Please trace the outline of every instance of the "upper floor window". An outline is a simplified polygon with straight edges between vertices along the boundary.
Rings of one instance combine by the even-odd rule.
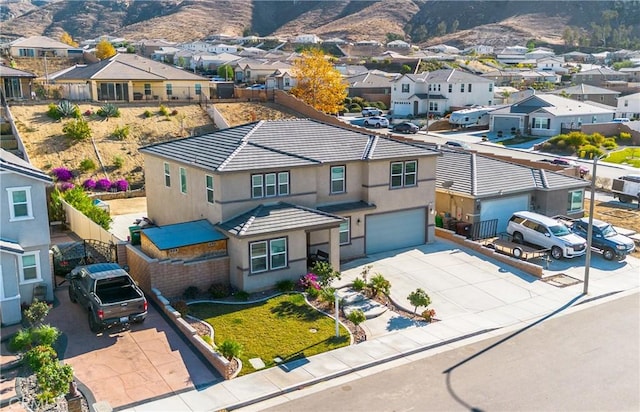
[[[339,231],[339,235],[340,245],[349,244],[350,242],[350,219],[348,216],[345,221],[340,224]]]
[[[195,84],[195,94],[197,95],[201,95],[202,91],[202,87],[201,84]]]
[[[181,192],[186,194],[187,192],[187,173],[185,168],[180,167],[179,172],[180,170],[180,188]]]
[[[164,178],[166,188],[171,186],[171,180],[170,167],[169,163],[164,162]]]
[[[172,94],[172,84],[166,84],[166,92],[167,96],[171,96]]]
[[[287,266],[287,238],[278,238],[269,240],[254,242],[250,243],[250,269],[251,273],[255,273],[284,268]]]
[[[489,86],[489,92],[493,92],[493,83],[490,83]]]
[[[20,283],[32,283],[41,281],[41,277],[39,261],[39,250],[34,252],[28,253],[25,252],[20,258],[19,265]]]
[[[472,90],[472,84],[468,84],[468,92],[470,93]]]
[[[209,175],[205,175],[206,192],[207,202],[210,203],[214,203],[214,180],[213,176]]]
[[[453,85],[451,84],[449,84],[448,87],[448,92],[451,93],[452,93],[453,89]]]
[[[624,107],[628,107],[628,100],[624,100]]]
[[[461,92],[464,93],[465,87],[465,85],[463,84],[459,85],[461,86],[460,89]]]
[[[30,187],[16,187],[12,188],[7,188],[9,205],[10,221],[16,221],[20,220],[33,219],[33,213],[30,192]]]
[[[340,193],[345,193],[345,166],[332,166],[330,174],[331,174],[331,194]]]
[[[405,93],[409,93],[410,89],[410,85],[408,84],[402,84],[402,92]]]
[[[289,172],[280,172],[276,173],[255,174],[251,176],[252,193],[252,198],[272,197],[279,196],[285,196],[289,194]]]
[[[391,162],[391,188],[399,188],[404,187],[415,186],[417,182],[417,161],[413,160],[412,161],[398,162]]]

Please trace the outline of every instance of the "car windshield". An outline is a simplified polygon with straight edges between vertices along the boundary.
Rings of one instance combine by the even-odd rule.
[[[549,229],[553,235],[558,236],[563,236],[567,235],[571,233],[569,229],[564,225],[560,224],[552,226]]]
[[[610,225],[605,225],[601,230],[603,236],[606,237],[612,237],[616,235],[617,235],[617,233],[614,228]]]

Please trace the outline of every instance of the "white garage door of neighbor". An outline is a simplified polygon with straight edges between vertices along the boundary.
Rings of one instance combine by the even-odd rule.
[[[527,210],[529,210],[529,199],[528,195],[522,195],[518,196],[489,200],[483,200],[481,203],[481,207],[480,220],[483,221],[495,219],[498,219],[497,233],[506,232],[508,221],[513,212]]]
[[[425,244],[426,218],[426,212],[424,208],[374,215],[366,217],[366,253],[368,254]]]

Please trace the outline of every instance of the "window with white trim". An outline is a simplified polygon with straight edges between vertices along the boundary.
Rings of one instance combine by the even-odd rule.
[[[583,190],[572,191],[568,192],[568,211],[571,212],[581,211],[583,208],[583,194],[584,194]]]
[[[350,217],[346,217],[346,220],[340,224],[339,231],[339,235],[340,245],[350,244]]]
[[[180,167],[179,169],[180,175],[180,189],[182,193],[186,194],[187,192],[187,173],[185,168]]]
[[[214,180],[213,176],[209,175],[205,175],[206,192],[207,202],[213,204],[214,202]]]
[[[331,166],[330,176],[331,192],[332,194],[343,193],[346,191],[345,180],[345,166]]]
[[[391,176],[390,180],[390,184],[391,188],[411,187],[417,185],[417,161],[413,160],[412,161],[398,162],[391,162],[390,174]]]
[[[147,97],[148,96],[152,94],[151,84],[144,84],[144,93]]]
[[[20,256],[19,263],[20,284],[39,282],[42,280],[41,277],[39,261],[39,250],[34,252],[26,252]]]
[[[410,85],[408,84],[403,84],[401,85],[402,87],[402,93],[409,93],[410,91]]]
[[[490,83],[489,86],[489,92],[493,92],[493,83]]]
[[[15,221],[33,219],[33,213],[30,192],[30,187],[14,187],[12,188],[7,188],[9,208],[10,221]]]
[[[257,273],[284,268],[287,266],[287,238],[278,238],[269,240],[254,242],[250,243],[250,266],[251,273]]]
[[[166,92],[167,96],[171,96],[172,94],[172,84],[166,84]]]
[[[272,197],[289,195],[289,172],[273,172],[275,173],[255,174],[251,176],[252,198]]]
[[[195,84],[195,94],[197,95],[201,95],[202,93],[202,85],[200,84]]]
[[[438,110],[438,102],[429,101],[429,111],[432,112],[437,112]]]
[[[545,118],[533,118],[532,127],[534,129],[550,129],[550,125],[551,119]]]
[[[451,84],[449,84],[448,87],[448,93],[452,93],[453,89],[453,85]]]
[[[171,178],[170,167],[169,163],[165,162],[164,163],[164,176],[165,186],[167,187],[171,187]]]
[[[461,85],[460,90],[463,94],[465,89],[464,85],[465,86],[466,85],[462,84],[461,83],[460,87]]]

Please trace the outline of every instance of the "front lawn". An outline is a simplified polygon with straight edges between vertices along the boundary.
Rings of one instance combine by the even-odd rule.
[[[267,368],[275,365],[274,357],[280,357],[285,362],[298,358],[307,357],[348,345],[350,341],[348,331],[340,324],[340,338],[335,338],[335,321],[307,305],[302,294],[289,294],[278,296],[259,303],[243,304],[225,304],[203,303],[189,305],[189,314],[204,320],[213,326],[216,346],[228,339],[236,340],[244,347],[240,358],[243,364],[240,376],[256,371],[248,361],[252,358],[261,358]]]
[[[524,143],[532,141],[539,140],[539,137],[524,136],[520,135],[522,136],[514,136],[514,137],[496,142],[498,144],[506,146],[515,145]]]
[[[637,168],[640,168],[640,148],[629,147],[619,151],[611,152],[602,162],[606,162],[618,164],[625,164],[630,165]]]

